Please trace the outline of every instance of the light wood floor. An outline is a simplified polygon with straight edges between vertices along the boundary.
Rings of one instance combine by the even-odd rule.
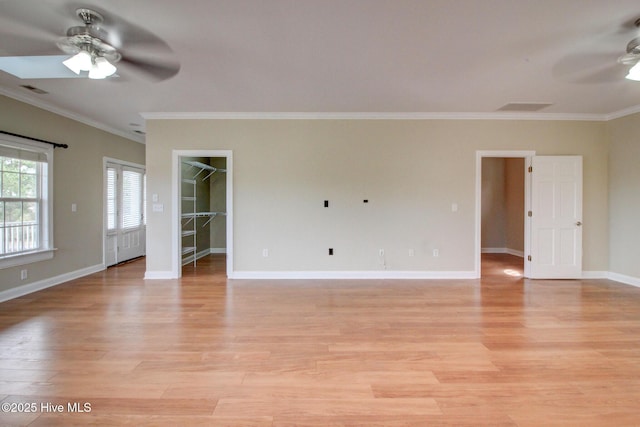
[[[527,281],[516,275],[522,268],[521,258],[492,255],[484,257],[482,280],[405,280],[227,281],[221,272],[225,259],[216,255],[200,262],[195,271],[189,267],[181,280],[143,281],[144,259],[31,295],[0,304],[0,401],[13,410],[35,402],[36,413],[0,413],[0,425],[59,426],[115,425],[192,426],[485,426],[640,426],[640,289],[604,280],[564,281]],[[69,413],[67,405],[90,403],[91,412]],[[62,414],[43,411],[47,403],[64,405]]]

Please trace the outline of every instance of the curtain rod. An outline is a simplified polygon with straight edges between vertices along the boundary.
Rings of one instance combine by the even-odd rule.
[[[27,139],[43,143],[49,144],[54,146],[54,148],[62,148],[66,149],[68,148],[68,144],[64,144],[52,142],[36,138],[26,136],[14,133],[4,131],[0,130],[0,133],[8,135]]]

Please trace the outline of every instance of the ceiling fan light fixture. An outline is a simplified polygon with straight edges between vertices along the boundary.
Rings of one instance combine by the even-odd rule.
[[[81,71],[87,71],[91,70],[93,65],[91,55],[88,51],[83,50],[78,53],[70,58],[62,62],[64,65],[76,74],[79,75]]]
[[[635,81],[640,81],[640,62],[639,62],[631,68],[628,73],[626,77],[626,79],[632,80]]]
[[[118,69],[105,58],[101,57],[97,57],[94,63],[92,68],[89,72],[89,78],[96,79],[102,79],[113,75],[116,71]]]

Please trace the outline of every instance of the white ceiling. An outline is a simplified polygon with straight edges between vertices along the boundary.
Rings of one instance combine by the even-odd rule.
[[[366,116],[368,112],[376,116],[461,117],[525,114],[496,112],[507,103],[552,103],[534,115],[604,120],[631,111],[640,111],[640,83],[623,79],[629,67],[616,62],[630,40],[640,34],[632,23],[640,16],[640,3],[636,0],[142,0],[0,0],[0,56],[60,55],[55,43],[68,27],[80,24],[73,12],[78,7],[93,6],[106,14],[137,24],[167,42],[181,67],[179,73],[166,81],[150,81],[126,70],[119,71],[120,77],[101,81],[85,79],[20,79],[0,70],[0,93],[79,119],[136,140],[134,130],[145,129],[141,113],[173,113],[178,116],[216,117],[214,113],[262,113],[266,116],[290,113],[324,116]],[[19,86],[28,84],[49,92],[44,95],[36,95]]]

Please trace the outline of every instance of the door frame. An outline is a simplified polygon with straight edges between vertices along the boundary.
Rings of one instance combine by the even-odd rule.
[[[524,213],[530,210],[531,204],[531,178],[530,174],[526,172],[531,163],[531,158],[536,155],[535,151],[526,150],[516,151],[509,150],[503,151],[481,151],[476,151],[476,184],[475,195],[476,199],[475,214],[475,235],[474,278],[481,278],[481,246],[482,202],[482,159],[486,157],[491,158],[524,158],[525,162],[524,198],[525,202]],[[526,254],[530,253],[530,228],[529,219],[525,214],[524,241],[524,251],[525,255],[524,270],[524,277],[530,277],[530,265],[526,260]]]
[[[102,199],[103,203],[102,210],[103,217],[102,250],[102,264],[106,269],[106,255],[107,233],[108,233],[107,226],[108,221],[107,216],[107,164],[110,163],[115,164],[120,166],[137,168],[143,170],[146,176],[146,165],[104,156],[103,159],[103,195]],[[145,239],[145,254],[146,252],[146,237]]]
[[[182,276],[182,268],[180,248],[181,210],[181,184],[182,180],[181,175],[181,166],[180,161],[181,157],[221,157],[226,158],[226,217],[226,273],[227,277],[232,277],[233,273],[233,191],[233,156],[231,150],[172,150],[172,181],[173,207],[171,214],[172,252],[172,277],[179,278]]]

